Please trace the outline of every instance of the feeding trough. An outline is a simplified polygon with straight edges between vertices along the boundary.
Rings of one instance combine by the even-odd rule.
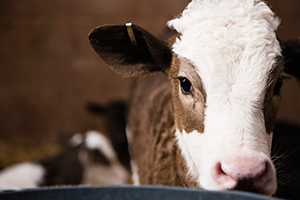
[[[175,188],[165,187],[135,187],[125,186],[123,187],[117,187],[97,188],[83,187],[51,188],[35,189],[16,191],[6,191],[0,193],[0,200],[184,200],[251,200],[276,200],[269,197],[262,196],[255,194],[239,192],[216,192],[206,191],[191,189]]]

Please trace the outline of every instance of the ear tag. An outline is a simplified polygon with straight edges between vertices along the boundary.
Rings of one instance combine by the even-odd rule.
[[[133,45],[137,45],[137,43],[135,35],[132,27],[132,23],[130,22],[131,23],[127,23],[125,24],[127,29],[127,32],[131,42],[132,42]]]

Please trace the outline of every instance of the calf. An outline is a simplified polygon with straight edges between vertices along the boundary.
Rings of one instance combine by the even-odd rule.
[[[99,185],[103,186],[125,184],[128,180],[129,171],[124,168],[117,158],[116,153],[107,137],[100,132],[94,131],[90,131],[85,134],[77,134],[72,137],[69,144],[64,147],[64,151],[57,155],[52,157],[43,159],[38,161],[18,164],[4,169],[0,174],[0,189],[13,189],[30,188],[43,186],[72,185],[77,185],[81,184],[88,185]]]
[[[95,102],[88,103],[87,108],[88,112],[97,116],[100,120],[104,122],[104,128],[108,134],[107,135],[117,155],[118,159],[125,168],[130,172],[130,158],[127,139],[126,135],[127,113],[127,103],[123,101],[113,101],[106,105],[102,105],[98,103],[93,103]]]
[[[276,34],[280,21],[263,0],[192,0],[180,16],[168,22],[169,27],[177,31],[177,35],[167,44],[135,24],[101,26],[94,30],[89,37],[91,44],[95,50],[114,71],[126,77],[137,77],[133,88],[130,102],[128,122],[128,131],[132,136],[131,147],[137,175],[141,184],[158,184],[197,187],[212,190],[245,190],[270,195],[275,193],[277,186],[276,171],[271,158],[273,123],[278,107],[280,89],[284,72],[297,76],[299,71],[295,58],[299,57],[298,44],[281,46]]]

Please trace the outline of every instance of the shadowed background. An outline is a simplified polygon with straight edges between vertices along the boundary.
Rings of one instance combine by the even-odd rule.
[[[109,70],[90,48],[87,36],[90,30],[100,24],[118,24],[132,21],[157,35],[161,34],[166,21],[180,13],[190,0],[79,0],[70,1],[64,0],[41,1],[37,0],[18,1],[14,0],[0,0],[0,7],[0,154],[0,168],[8,164],[29,159],[38,159],[46,155],[50,155],[58,151],[55,144],[58,138],[65,134],[94,129],[101,129],[100,121],[86,112],[84,106],[89,100],[104,103],[114,99],[128,99],[129,80],[122,79]],[[300,36],[300,2],[295,0],[270,0],[269,3],[282,19],[282,24],[278,34],[281,39],[288,39]],[[300,107],[299,85],[294,81],[290,81],[284,86],[282,108],[280,112],[280,118],[299,123]]]

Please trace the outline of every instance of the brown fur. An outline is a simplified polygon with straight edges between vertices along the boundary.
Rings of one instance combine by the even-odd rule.
[[[187,175],[187,170],[185,164],[177,146],[175,136],[175,124],[173,110],[174,109],[171,100],[171,88],[167,77],[162,74],[155,74],[155,78],[154,76],[147,77],[142,80],[137,80],[138,83],[135,88],[132,99],[131,106],[135,109],[131,109],[129,115],[129,124],[130,130],[134,136],[134,140],[132,146],[132,151],[133,157],[138,166],[138,172],[141,176],[140,179],[141,184],[154,184],[165,185],[188,186],[192,187],[197,185]]]
[[[196,130],[201,133],[204,131],[204,114],[206,94],[202,84],[199,76],[196,72],[192,64],[190,64],[187,60],[181,59],[174,57],[173,61],[172,66],[169,72],[169,76],[172,84],[173,101],[175,112],[175,117],[176,127],[182,131],[191,132],[194,130]],[[180,87],[180,83],[177,76],[183,76],[188,78],[191,82],[193,87],[191,95],[186,95],[182,94]]]

